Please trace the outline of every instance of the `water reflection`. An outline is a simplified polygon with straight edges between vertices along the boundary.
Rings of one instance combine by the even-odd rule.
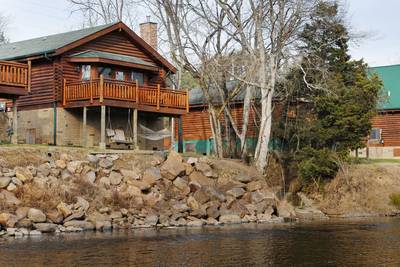
[[[0,240],[0,266],[137,266],[375,266],[379,265],[390,266],[400,265],[400,219],[390,219],[375,220],[322,222],[316,223],[284,225],[256,225],[183,229],[139,230],[128,232],[72,234],[63,236],[45,236],[26,239]]]

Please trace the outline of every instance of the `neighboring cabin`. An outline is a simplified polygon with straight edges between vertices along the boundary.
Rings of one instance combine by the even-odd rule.
[[[359,156],[367,156],[367,152],[371,158],[383,158],[400,157],[400,65],[388,65],[390,66],[371,67],[371,71],[379,76],[383,83],[384,87],[382,98],[378,106],[378,115],[373,118],[372,123],[372,131],[369,137],[368,144],[368,149],[359,150]]]
[[[4,94],[0,96],[10,99],[16,99],[16,106],[18,110],[18,119],[14,134],[15,142],[22,143],[105,147],[110,142],[125,140],[142,149],[166,149],[170,117],[178,117],[188,112],[188,100],[186,92],[167,88],[167,77],[176,73],[176,68],[157,52],[157,24],[149,22],[140,25],[142,39],[121,22],[13,43],[0,46],[0,60],[18,62],[25,65],[28,70],[25,92],[17,96]],[[1,69],[1,75],[6,74],[6,69]]]

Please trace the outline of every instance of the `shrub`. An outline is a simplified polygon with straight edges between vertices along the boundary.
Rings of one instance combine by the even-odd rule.
[[[400,209],[400,193],[394,193],[390,195],[390,200],[391,204],[395,206],[396,208]]]
[[[339,168],[336,158],[336,154],[326,148],[322,149],[314,149],[309,147],[309,148],[304,149],[298,159],[299,159],[299,176],[301,180],[303,185],[309,185],[313,183],[318,185],[321,181],[328,180],[334,178]]]

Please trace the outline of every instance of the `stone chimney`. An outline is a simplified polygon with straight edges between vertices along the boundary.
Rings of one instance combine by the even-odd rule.
[[[140,35],[142,39],[156,50],[157,50],[158,41],[157,38],[157,23],[153,22],[150,21],[150,16],[147,16],[147,22],[142,23],[138,26],[140,26]]]

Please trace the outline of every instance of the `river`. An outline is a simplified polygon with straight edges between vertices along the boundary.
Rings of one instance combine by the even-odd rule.
[[[104,233],[81,233],[65,235],[43,235],[39,237],[12,239],[0,239],[0,266],[160,266],[400,266],[400,218],[378,218],[380,219],[344,220],[332,220],[324,222],[298,223],[278,225],[241,225],[217,227],[164,229],[157,230],[150,229]]]

